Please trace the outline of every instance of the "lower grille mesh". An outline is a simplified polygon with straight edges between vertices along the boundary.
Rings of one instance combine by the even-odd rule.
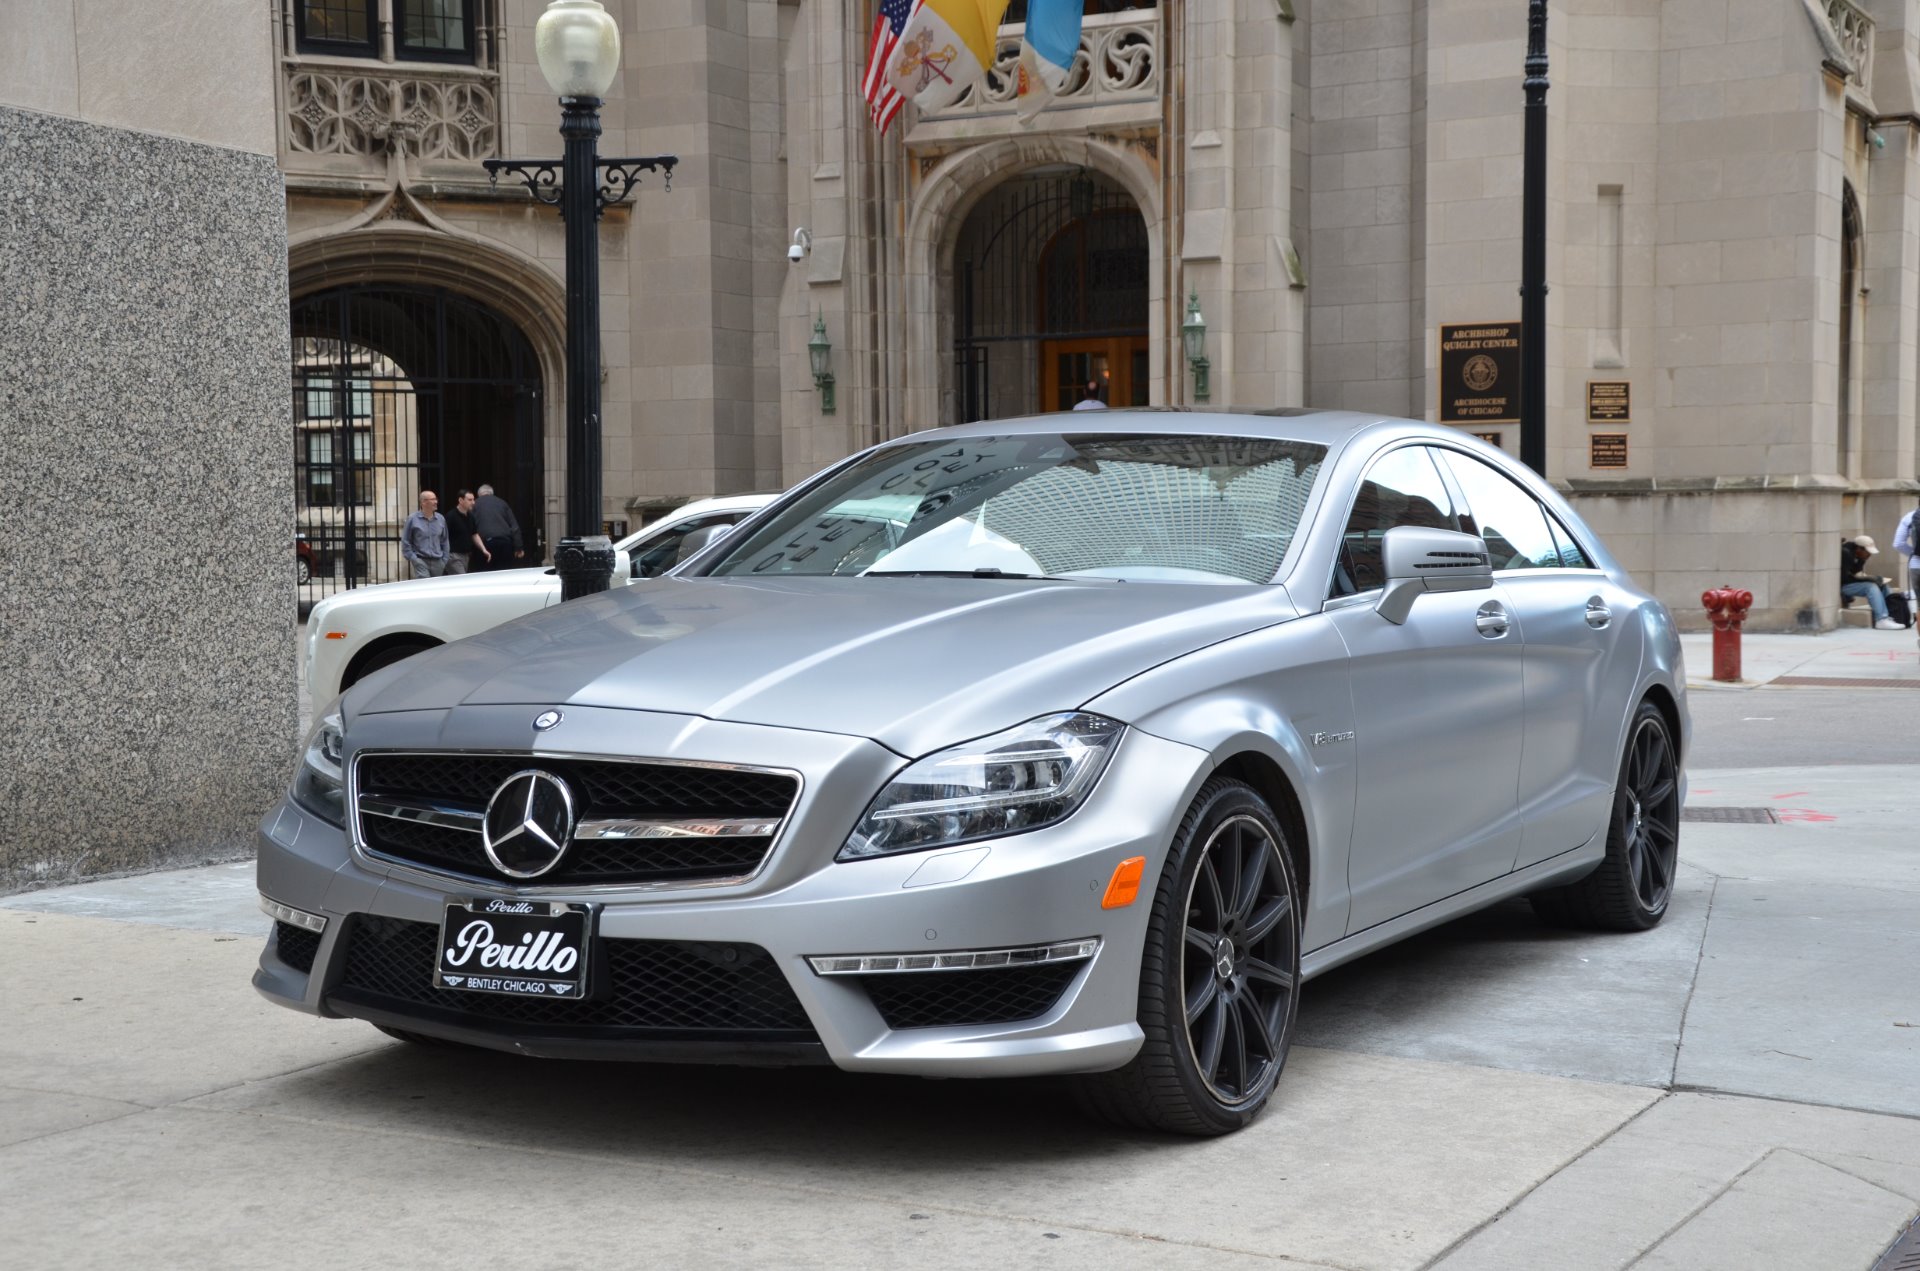
[[[320,934],[282,922],[275,922],[277,954],[281,961],[301,973],[311,973],[321,940]]]
[[[982,970],[897,973],[859,977],[890,1029],[1015,1022],[1037,1017],[1050,1011],[1085,964],[1077,962]]]
[[[496,1031],[567,1037],[627,1036],[636,1039],[814,1041],[818,1038],[784,975],[765,950],[755,945],[606,939],[596,942],[600,957],[590,974],[589,997],[579,1000],[507,996],[435,988],[431,983],[439,929],[434,925],[359,914],[351,922],[343,972],[334,994],[345,1000]]]

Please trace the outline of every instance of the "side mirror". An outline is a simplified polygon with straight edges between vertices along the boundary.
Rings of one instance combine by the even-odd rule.
[[[1397,626],[1405,623],[1420,593],[1485,589],[1492,587],[1492,572],[1486,545],[1478,536],[1448,530],[1401,526],[1386,531],[1382,544],[1382,563],[1386,581],[1375,612]]]

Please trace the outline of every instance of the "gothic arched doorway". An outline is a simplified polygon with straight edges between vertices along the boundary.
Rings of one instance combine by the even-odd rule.
[[[303,296],[292,305],[294,457],[298,530],[311,550],[311,580],[300,588],[303,603],[336,589],[409,577],[399,549],[399,532],[423,488],[435,490],[448,507],[458,489],[488,483],[513,507],[527,540],[527,565],[543,559],[544,478],[540,368],[531,342],[512,322],[482,303],[440,288],[358,282]]]
[[[1108,405],[1145,405],[1149,398],[1150,251],[1145,223],[1136,204],[1123,188],[1100,172],[1063,166],[1036,170],[1009,180],[983,197],[967,216],[954,246],[953,268],[955,389],[961,421],[1070,409],[1089,380],[1098,384]]]

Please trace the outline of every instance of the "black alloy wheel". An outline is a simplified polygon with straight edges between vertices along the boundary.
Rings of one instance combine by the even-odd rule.
[[[1628,731],[1607,832],[1606,855],[1592,873],[1574,883],[1533,894],[1530,899],[1540,918],[1558,925],[1620,931],[1639,931],[1651,928],[1662,919],[1672,899],[1677,866],[1680,806],[1676,750],[1664,715],[1650,702],[1641,702]]]
[[[1181,825],[1155,895],[1143,958],[1139,1019],[1147,1041],[1128,1066],[1080,1079],[1082,1102],[1097,1115],[1128,1125],[1196,1135],[1219,1135],[1240,1128],[1257,1116],[1273,1091],[1287,1057],[1298,1005],[1301,901],[1283,831],[1271,809],[1254,789],[1235,780],[1215,779],[1204,786]]]
[[[1636,720],[1636,731],[1628,748],[1626,790],[1629,816],[1624,831],[1629,869],[1635,893],[1643,909],[1656,915],[1664,912],[1670,900],[1677,863],[1678,829],[1678,785],[1671,745],[1667,739],[1664,722],[1657,718]]]

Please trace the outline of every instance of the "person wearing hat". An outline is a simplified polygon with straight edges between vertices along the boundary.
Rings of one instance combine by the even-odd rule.
[[[1873,627],[1882,630],[1900,630],[1905,628],[1889,617],[1885,595],[1886,578],[1861,573],[1868,559],[1878,553],[1877,545],[1870,536],[1860,535],[1843,541],[1841,563],[1841,592],[1844,597],[1864,597],[1868,602],[1873,618]]]

